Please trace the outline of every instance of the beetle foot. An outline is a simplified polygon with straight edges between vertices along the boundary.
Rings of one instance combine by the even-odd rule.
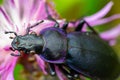
[[[15,51],[12,47],[8,48],[12,51]]]
[[[14,56],[17,57],[22,55],[19,53],[17,54],[11,53],[11,56]]]

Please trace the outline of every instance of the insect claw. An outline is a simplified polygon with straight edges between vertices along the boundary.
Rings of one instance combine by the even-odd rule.
[[[8,48],[13,51],[15,51],[12,47]]]

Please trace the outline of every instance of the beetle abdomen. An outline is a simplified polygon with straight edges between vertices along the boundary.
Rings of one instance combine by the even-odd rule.
[[[79,72],[85,75],[91,77],[98,78],[102,79],[107,80],[107,78],[112,77],[110,78],[114,77],[114,72],[117,67],[119,63],[118,62],[117,56],[116,54],[109,45],[108,45],[101,39],[97,36],[92,33],[88,32],[83,33],[79,32],[72,32],[74,33],[69,33],[68,36],[67,35],[69,41],[68,42],[68,53],[67,62],[66,62],[70,67],[78,72]],[[116,74],[117,76],[117,73]]]

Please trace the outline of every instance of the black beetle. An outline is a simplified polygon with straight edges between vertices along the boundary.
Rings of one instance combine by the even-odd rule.
[[[44,60],[49,63],[50,63],[49,66],[51,66],[54,64],[55,64],[70,78],[72,78],[78,76],[78,74],[82,74],[86,76],[88,76],[94,79],[99,78],[103,80],[109,80],[115,77],[116,75],[117,68],[119,64],[116,53],[114,52],[112,48],[95,33],[94,32],[81,32],[78,30],[83,29],[78,27],[82,27],[80,22],[80,25],[77,27],[75,32],[71,32],[67,34],[64,30],[67,24],[64,25],[63,29],[61,29],[57,27],[53,27],[47,28],[41,31],[40,34],[41,35],[38,35],[34,33],[29,34],[29,29],[33,27],[31,27],[28,29],[26,30],[28,31],[26,35],[18,35],[14,32],[5,32],[8,33],[14,33],[16,36],[12,42],[12,46],[11,49],[14,50],[18,50],[20,53],[21,51],[27,54],[29,54],[33,53],[37,54]],[[50,67],[52,71],[51,70],[51,74],[55,73],[54,68],[52,67]],[[12,53],[13,56],[18,56],[21,54],[16,55]],[[65,69],[67,68],[70,72],[69,72]]]
[[[52,18],[50,19],[56,22],[56,24],[52,27],[46,28],[41,31],[39,35],[38,35],[35,33],[33,33],[29,34],[31,28],[35,27],[36,26],[43,21],[40,22],[32,26],[27,29],[27,33],[24,35],[17,35],[15,32],[9,31],[5,33],[14,33],[16,36],[12,42],[12,46],[10,49],[14,51],[17,50],[20,52],[24,52],[25,54],[29,54],[34,53],[39,55],[44,61],[48,62],[49,70],[51,75],[55,75],[55,72],[54,65],[57,65],[66,76],[72,80],[76,78],[81,74],[85,76],[91,77],[92,79],[99,80],[114,80],[118,75],[120,70],[119,67],[119,62],[116,54],[112,48],[103,40],[99,37],[95,30],[91,27],[89,25],[86,21],[82,20],[76,28],[74,32],[67,33],[66,30],[68,23],[65,23],[62,28],[59,28],[59,24],[49,15],[49,18]],[[82,32],[81,30],[84,24],[85,23],[86,23],[92,32],[86,31],[88,32]],[[20,54],[17,55],[12,53],[11,55],[16,56],[20,56]]]

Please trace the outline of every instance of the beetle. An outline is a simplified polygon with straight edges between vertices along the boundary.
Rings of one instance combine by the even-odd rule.
[[[73,80],[77,78],[78,78],[79,74],[89,77],[95,80],[114,80],[118,75],[120,70],[119,67],[120,64],[119,63],[118,58],[115,52],[105,41],[100,38],[98,34],[85,20],[81,20],[74,32],[67,33],[66,28],[67,30],[68,24],[69,23],[65,23],[62,28],[59,28],[59,23],[48,14],[49,19],[50,19],[55,22],[55,25],[52,27],[46,28],[39,32],[41,33],[38,36],[35,32],[31,32],[30,34],[30,29],[34,27],[43,22],[44,21],[41,21],[32,26],[28,27],[26,30],[26,34],[24,35],[17,35],[17,33],[12,31],[8,31],[4,32],[7,34],[9,33],[13,33],[15,34],[15,38],[13,38],[10,49],[13,51],[18,50],[20,53],[18,54],[11,53],[12,56],[20,56],[21,53],[30,54],[34,54],[32,53],[39,55],[42,59],[48,63],[48,68],[49,72],[51,75],[55,75],[55,67],[54,65],[58,66],[63,73],[70,79]],[[89,31],[83,32],[82,29],[84,24],[87,24],[88,28],[92,31]]]
[[[29,29],[33,27],[33,26],[28,28],[27,31],[28,31],[27,34],[23,35],[18,35],[14,32],[9,31],[5,33],[14,33],[16,36],[12,42],[11,44],[12,46],[11,48],[13,51],[18,50],[19,52],[23,52],[28,55],[34,53],[39,55],[44,61],[48,62],[50,67],[51,71],[50,73],[54,75],[54,73],[55,73],[53,64],[56,64],[69,78],[73,78],[74,77],[79,75],[77,74],[80,74],[94,78],[99,78],[103,80],[109,80],[113,78],[118,73],[112,74],[118,70],[116,69],[119,64],[116,53],[115,53],[113,49],[100,38],[94,31],[93,29],[93,32],[84,32],[78,31],[82,29],[83,28],[80,28],[83,23],[79,23],[81,24],[75,29],[75,32],[66,33],[66,32],[64,29],[65,28],[67,24],[64,25],[62,30],[58,27],[54,27],[46,28],[39,33],[41,34],[38,35],[34,33],[29,34]],[[18,55],[12,53],[11,55],[14,56],[20,56],[20,54],[16,54]],[[70,72],[67,71],[66,68],[69,69]],[[109,78],[110,76],[110,79],[106,79]]]

